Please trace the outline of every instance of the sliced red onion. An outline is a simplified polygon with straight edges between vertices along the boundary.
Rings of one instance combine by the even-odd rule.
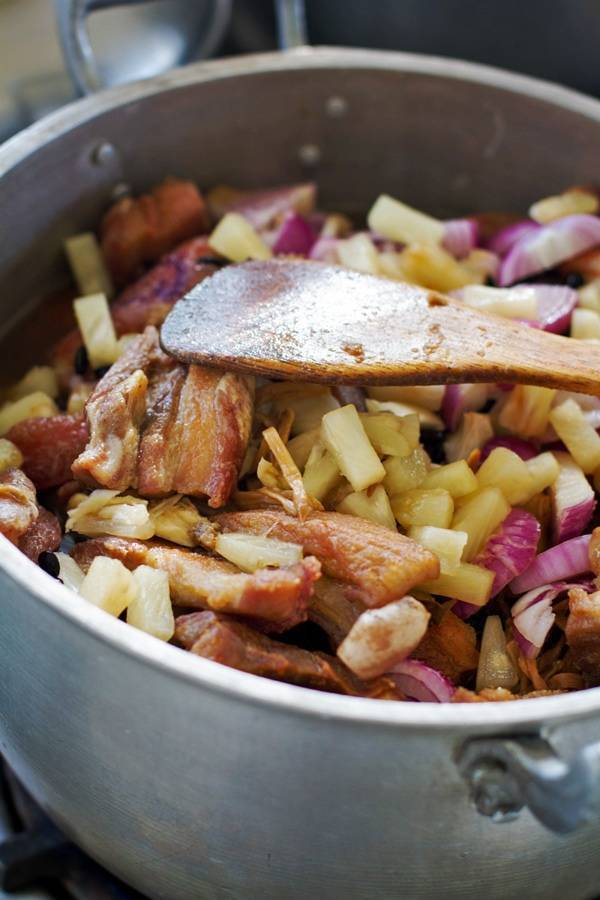
[[[567,453],[555,453],[560,466],[559,475],[550,489],[553,511],[553,541],[558,544],[580,535],[585,531],[593,514],[596,504],[595,493],[582,470]]]
[[[452,611],[459,619],[466,620],[481,610],[483,608],[477,605],[468,603],[463,601],[457,601],[452,607]]]
[[[339,264],[339,259],[337,251],[338,238],[328,237],[320,237],[313,245],[309,253],[309,258],[315,260],[332,264]]]
[[[588,555],[588,549],[591,535],[587,534],[566,541],[539,554],[525,572],[510,583],[510,589],[515,594],[519,594],[544,584],[573,578],[589,571],[590,567]]]
[[[539,451],[532,443],[523,439],[511,435],[507,436],[499,436],[493,438],[485,444],[481,451],[480,463],[483,463],[493,450],[500,446],[508,449],[517,454],[522,460],[526,461],[538,455]]]
[[[600,243],[600,218],[592,215],[580,214],[562,218],[543,226],[539,230],[525,235],[518,240],[504,258],[499,273],[499,286],[507,286],[533,275],[551,268],[595,246]]]
[[[449,702],[456,690],[451,681],[435,669],[417,660],[407,659],[395,666],[389,674],[394,680],[398,687],[409,699],[424,702]]]
[[[226,211],[235,211],[240,213],[258,230],[266,228],[277,218],[293,211],[305,214],[311,213],[314,207],[316,196],[316,184],[308,182],[265,190],[244,192],[233,199],[232,203],[227,205]]]
[[[486,245],[488,249],[502,257],[506,255],[519,240],[525,236],[531,234],[540,229],[541,225],[529,219],[514,223],[498,231],[493,237],[489,239]]]
[[[277,236],[272,248],[274,254],[290,254],[307,256],[317,239],[316,235],[308,221],[298,213],[290,212],[286,216],[278,231]]]
[[[449,430],[453,431],[457,428],[464,413],[468,411],[475,411],[484,406],[490,395],[491,386],[487,384],[448,384],[445,390],[441,409],[442,417]]]
[[[573,311],[578,302],[578,296],[576,290],[564,285],[535,284],[529,286],[535,291],[538,313],[535,321],[521,320],[526,324],[554,333],[564,333],[569,328]]]
[[[545,585],[543,590],[532,591],[527,594],[512,609],[512,628],[515,639],[523,655],[527,658],[534,658],[538,655],[555,620],[555,615],[552,609],[552,601],[560,591]],[[521,601],[527,601],[521,610],[514,612]]]
[[[453,256],[458,259],[462,259],[467,256],[477,245],[479,233],[478,223],[470,219],[457,219],[444,222],[444,231],[442,239],[442,243],[445,249]]]
[[[482,550],[472,562],[495,573],[492,587],[491,597],[496,596],[511,580],[525,572],[534,560],[541,532],[540,524],[534,516],[525,510],[516,508],[511,511],[498,528],[490,537]]]

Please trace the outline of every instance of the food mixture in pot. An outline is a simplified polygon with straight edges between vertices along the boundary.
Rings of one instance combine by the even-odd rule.
[[[158,329],[175,302],[223,265],[277,256],[314,259],[448,293],[469,306],[580,340],[600,341],[600,202],[595,189],[573,188],[533,204],[526,217],[491,213],[442,222],[385,195],[377,199],[363,224],[318,210],[313,183],[248,193],[220,185],[203,196],[192,183],[170,178],[143,197],[119,199],[93,233],[74,235],[64,246],[76,286],[73,329],[7,392],[0,410],[0,532],[41,568],[104,612],[193,654],[248,672],[325,691],[397,701],[482,702],[565,692],[600,684],[600,529],[594,529],[600,477],[600,398],[541,387],[499,384],[358,388],[272,381],[181,363],[161,350]]]

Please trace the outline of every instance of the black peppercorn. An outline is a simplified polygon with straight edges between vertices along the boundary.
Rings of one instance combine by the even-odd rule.
[[[81,345],[75,353],[74,362],[74,369],[77,375],[84,375],[89,366],[89,361],[87,351],[84,345]]]
[[[47,551],[42,551],[38,557],[38,564],[46,573],[55,578],[58,578],[60,571],[60,566],[58,558],[55,553]]]
[[[584,278],[580,273],[576,272],[570,272],[566,277],[565,281],[566,285],[574,289],[577,289],[583,286],[584,282]]]
[[[106,365],[105,366],[97,367],[94,371],[95,376],[99,379],[103,378],[106,373],[108,372],[111,367],[112,366]]]
[[[226,260],[220,258],[215,256],[207,255],[199,257],[196,261],[198,265],[205,265],[222,266],[226,264]]]

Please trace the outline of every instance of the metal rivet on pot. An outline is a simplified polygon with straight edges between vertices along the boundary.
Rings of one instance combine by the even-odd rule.
[[[321,156],[321,149],[315,144],[308,143],[300,146],[298,153],[301,163],[307,166],[315,166],[320,162]]]
[[[519,788],[512,776],[507,772],[506,767],[493,760],[480,760],[467,774],[471,787],[472,798],[478,811],[483,815],[492,819],[496,822],[510,821],[518,816],[523,806],[523,802]]]
[[[117,155],[115,147],[108,142],[101,142],[93,148],[90,156],[92,164],[99,166],[105,166],[112,163],[116,160]]]
[[[325,106],[327,114],[332,118],[340,118],[344,116],[348,109],[348,102],[343,96],[333,95],[327,99]]]

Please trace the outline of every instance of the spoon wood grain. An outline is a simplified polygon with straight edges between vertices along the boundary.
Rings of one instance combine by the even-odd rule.
[[[205,280],[175,305],[162,327],[161,342],[166,352],[184,361],[286,379],[359,384],[433,384],[453,382],[519,382],[600,394],[600,345],[565,338],[474,310],[457,301],[426,289],[315,262],[282,260],[249,262],[227,267]]]

